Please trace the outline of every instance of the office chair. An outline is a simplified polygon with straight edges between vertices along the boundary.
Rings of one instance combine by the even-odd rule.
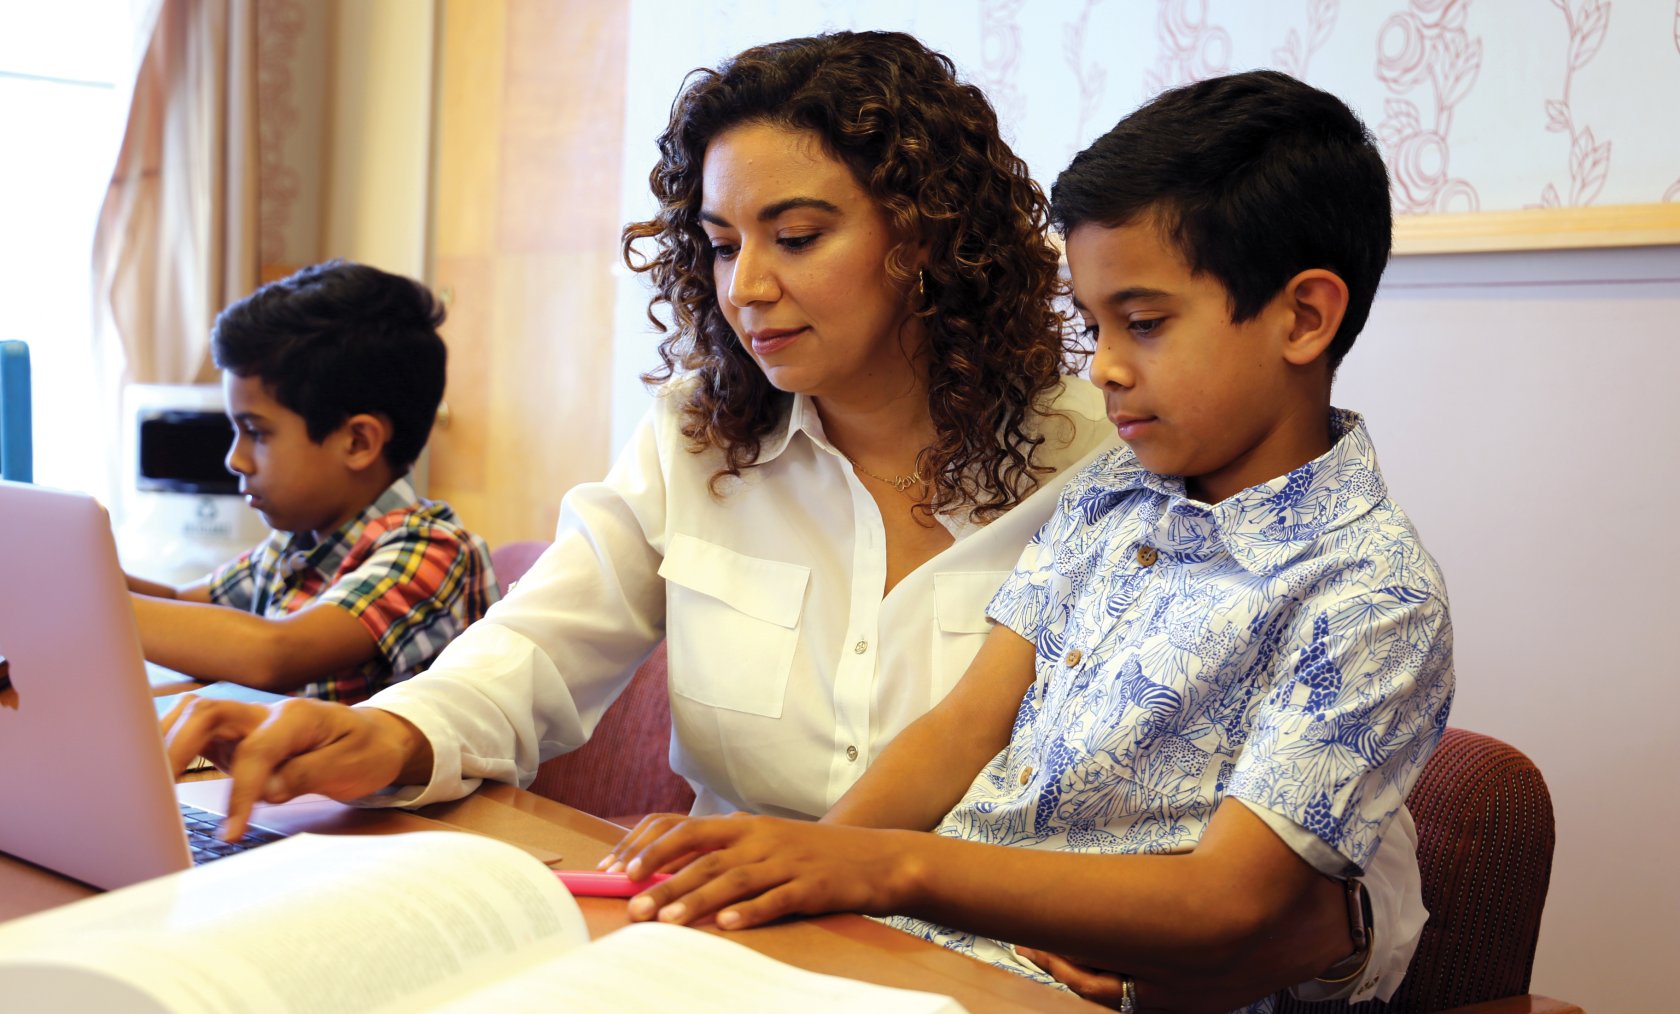
[[[649,812],[687,812],[695,799],[691,786],[669,768],[670,721],[665,644],[661,644],[640,666],[626,689],[603,715],[590,740],[577,750],[544,761],[528,790],[628,827]],[[492,562],[504,590],[522,576],[549,543],[530,541],[508,543],[492,550]]]
[[[27,344],[20,341],[0,341],[0,479],[23,482],[32,482],[32,430],[30,369]]]
[[[1529,994],[1529,984],[1552,863],[1556,827],[1549,792],[1538,768],[1517,749],[1493,737],[1463,729],[1448,728],[1407,799],[1418,829],[1418,853],[1424,899],[1430,915],[1406,977],[1389,1003],[1304,1003],[1284,995],[1278,1014],[1413,1014],[1472,1009],[1478,1014],[1580,1014],[1577,1004]]]

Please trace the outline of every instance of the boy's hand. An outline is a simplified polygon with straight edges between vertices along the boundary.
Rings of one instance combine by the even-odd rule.
[[[1117,1010],[1121,1007],[1124,991],[1119,973],[1075,962],[1051,952],[1016,946],[1016,952],[1039,967],[1082,999]]]
[[[603,871],[617,873],[625,871],[627,857],[636,855],[666,832],[689,818],[687,814],[673,813],[653,813],[645,816],[613,846],[597,864],[597,868]],[[695,854],[690,853],[673,859],[652,873],[674,872],[692,860]]]
[[[884,914],[903,908],[917,868],[909,845],[917,836],[910,833],[825,825],[779,818],[745,815],[674,820],[666,815],[645,820],[614,851],[632,880],[680,866],[672,877],[630,900],[630,919],[690,923],[715,914],[717,924],[724,929],[745,929],[786,916],[841,911]]]
[[[188,693],[161,721],[172,772],[178,777],[196,756],[204,756],[233,778],[222,836],[231,842],[244,834],[255,801],[278,803],[309,792],[340,800],[357,799],[403,779],[422,781],[431,768],[430,745],[411,724],[390,713],[298,698],[270,706],[226,700],[202,699]]]

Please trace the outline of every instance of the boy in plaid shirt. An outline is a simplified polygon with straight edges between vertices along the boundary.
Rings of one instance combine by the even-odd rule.
[[[448,505],[419,498],[406,474],[425,445],[445,384],[446,349],[436,330],[445,314],[424,285],[366,266],[332,260],[263,287],[220,313],[212,333],[212,355],[223,376],[226,410],[235,430],[227,461],[249,503],[275,531],[261,545],[181,589],[129,578],[146,658],[194,677],[352,704],[423,669],[456,634],[481,616],[499,594],[486,543],[463,529]]]

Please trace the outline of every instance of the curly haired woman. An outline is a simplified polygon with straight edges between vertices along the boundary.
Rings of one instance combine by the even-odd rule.
[[[605,480],[576,487],[564,498],[555,541],[498,608],[448,647],[428,672],[370,700],[368,709],[290,709],[301,733],[276,756],[320,750],[278,772],[288,791],[324,791],[348,799],[398,784],[391,797],[413,806],[466,795],[482,778],[529,784],[541,760],[580,746],[646,655],[668,639],[674,768],[696,788],[696,813],[748,811],[817,817],[846,790],[885,743],[938,700],[961,674],[986,634],[985,606],[1030,537],[1052,512],[1063,477],[1113,439],[1098,391],[1068,374],[1078,356],[1052,300],[1059,288],[1044,195],[1000,137],[994,111],[978,89],[957,80],[950,61],[903,33],[839,33],[752,48],[712,71],[695,71],[674,104],[650,181],[661,208],[653,219],[624,228],[624,258],[656,283],[649,317],[668,310],[656,402]],[[224,702],[200,701],[176,721],[171,741],[242,738],[239,721],[205,725]],[[331,771],[332,784],[290,785],[309,770]]]

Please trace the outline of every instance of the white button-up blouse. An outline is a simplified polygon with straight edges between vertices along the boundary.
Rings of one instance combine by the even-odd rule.
[[[886,539],[879,509],[842,454],[826,440],[813,402],[796,395],[784,426],[765,439],[758,464],[712,493],[708,484],[722,457],[717,452],[690,453],[680,432],[680,396],[661,395],[604,481],[575,487],[564,499],[554,543],[502,602],[443,651],[428,672],[389,688],[366,702],[412,721],[431,742],[435,759],[431,783],[402,790],[386,801],[415,805],[463,796],[485,778],[529,785],[541,760],[583,745],[603,712],[662,637],[668,639],[673,769],[695,787],[697,814],[737,810],[805,817],[822,815],[889,741],[948,692],[972,660],[990,627],[984,610],[1030,538],[1053,513],[1062,484],[1085,462],[1117,443],[1098,390],[1070,377],[1036,427],[1046,438],[1035,459],[1053,470],[1020,505],[982,527],[960,517],[942,519],[956,541],[882,595],[886,579]]]

